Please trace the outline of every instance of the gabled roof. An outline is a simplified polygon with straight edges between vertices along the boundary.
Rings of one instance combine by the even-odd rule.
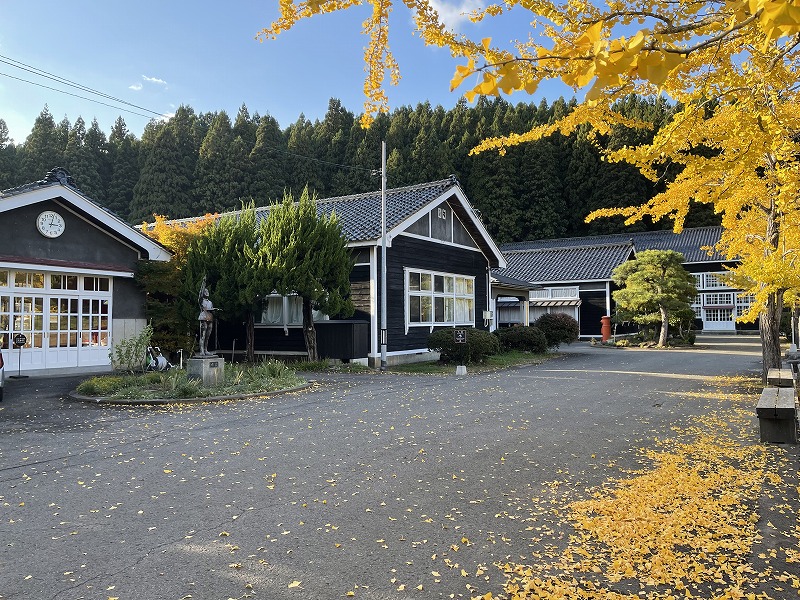
[[[702,248],[707,247],[713,248],[721,239],[722,228],[717,226],[684,229],[679,235],[670,230],[647,232],[636,232],[584,237],[540,240],[512,243],[501,246],[501,250],[505,253],[522,250],[547,249],[581,246],[595,246],[631,242],[637,252],[645,250],[674,250],[683,253],[685,263],[719,262],[725,260],[724,256],[715,251],[710,254]]]
[[[52,200],[74,208],[75,212],[108,234],[125,241],[141,251],[144,258],[163,261],[169,260],[171,255],[168,250],[124,221],[91,200],[78,189],[66,170],[62,168],[56,168],[47,173],[46,179],[0,191],[0,213],[18,208]]]
[[[432,205],[446,200],[492,266],[504,266],[505,262],[502,254],[469,202],[455,177],[446,179],[386,190],[386,224],[388,243],[412,222],[421,217]],[[335,212],[340,223],[345,237],[349,242],[378,242],[381,238],[381,190],[372,192],[317,200],[317,212],[329,216]],[[257,210],[266,216],[270,207],[262,207]]]
[[[502,253],[471,206],[458,182],[453,176],[447,179],[386,190],[386,224],[388,244],[412,222],[419,218],[436,203],[447,201],[488,260],[492,267],[505,266],[505,261]],[[345,239],[353,245],[368,243],[372,244],[379,243],[381,238],[381,190],[371,192],[316,200],[317,212],[328,216],[335,212],[341,226]],[[270,206],[256,208],[256,215],[259,220],[267,217]],[[173,222],[189,222],[195,218],[173,220]]]
[[[629,241],[624,243],[597,245],[572,246],[514,250],[505,252],[508,267],[492,271],[493,276],[504,275],[529,282],[542,284],[548,283],[600,281],[610,280],[614,268],[631,258],[635,249]]]

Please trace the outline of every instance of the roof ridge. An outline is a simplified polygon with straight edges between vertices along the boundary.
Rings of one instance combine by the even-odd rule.
[[[443,179],[429,182],[425,182],[411,185],[387,189],[387,193],[402,193],[414,190],[432,188],[449,183],[458,184],[457,180],[453,176]],[[317,199],[317,203],[331,202],[335,201],[339,202],[360,199],[373,196],[381,193],[381,189],[372,191],[354,194]]]
[[[619,242],[611,242],[603,244],[589,244],[570,246],[545,246],[537,248],[523,248],[507,250],[500,250],[507,254],[542,251],[564,251],[580,249],[594,249],[603,248],[626,247],[634,246],[631,240],[626,242],[621,241]]]

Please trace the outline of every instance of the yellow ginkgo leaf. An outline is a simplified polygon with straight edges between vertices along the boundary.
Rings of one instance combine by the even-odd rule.
[[[302,582],[297,580],[295,580],[288,584],[288,586],[287,586],[289,589],[296,588],[300,587]]]

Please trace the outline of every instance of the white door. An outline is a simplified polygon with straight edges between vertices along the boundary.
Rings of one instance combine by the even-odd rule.
[[[79,344],[80,300],[76,297],[51,296],[48,301],[49,315],[49,329],[47,337],[48,346],[47,355],[47,367],[78,367]]]

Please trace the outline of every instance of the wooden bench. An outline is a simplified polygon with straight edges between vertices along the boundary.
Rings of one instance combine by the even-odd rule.
[[[792,368],[769,368],[767,376],[767,385],[774,387],[794,387],[794,376]]]
[[[796,395],[794,387],[766,387],[763,391],[757,405],[756,412],[759,420],[760,430],[760,438],[762,442],[781,443],[787,443],[796,444],[798,440],[797,435],[797,413],[795,401]]]

